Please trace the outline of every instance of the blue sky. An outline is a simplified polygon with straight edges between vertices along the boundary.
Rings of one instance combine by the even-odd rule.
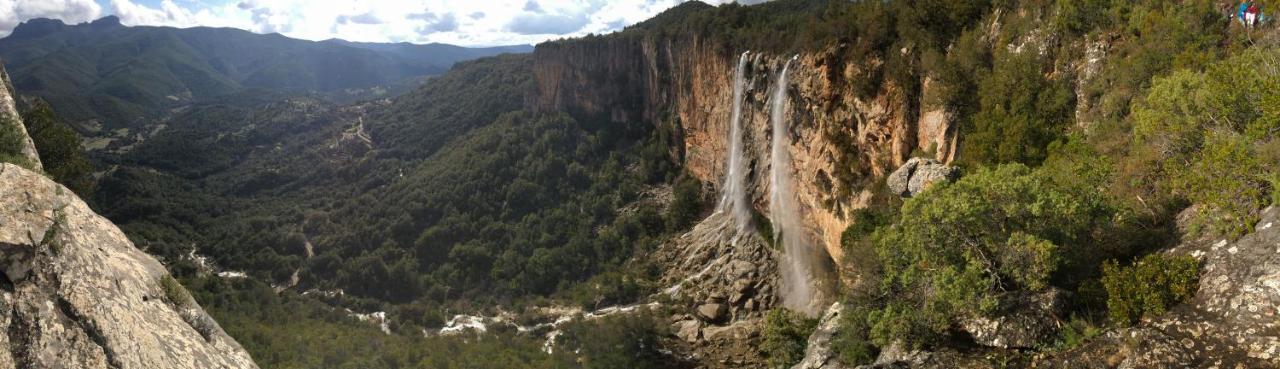
[[[481,46],[536,43],[550,39],[611,32],[643,20],[687,0],[330,0],[323,1],[308,0],[0,0],[0,36],[8,35],[20,22],[34,18],[53,18],[74,24],[93,20],[108,15],[118,15],[125,25],[152,25],[182,27],[203,26],[234,27],[260,33],[280,33],[291,37],[314,40],[340,38],[354,41],[427,43],[438,42],[470,46]],[[699,0],[713,5],[733,0]]]

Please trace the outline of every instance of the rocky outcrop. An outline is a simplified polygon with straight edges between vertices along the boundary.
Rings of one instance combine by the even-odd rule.
[[[890,192],[896,195],[904,197],[910,197],[923,191],[934,184],[953,181],[959,178],[959,168],[944,165],[936,160],[921,158],[912,158],[889,175],[886,179],[886,185]]]
[[[1168,314],[1145,320],[1135,327],[1111,331],[1085,346],[1045,361],[1039,366],[1067,368],[1117,367],[1126,368],[1255,368],[1280,367],[1280,245],[1280,209],[1272,207],[1264,210],[1254,232],[1234,242],[1223,240],[1205,242],[1200,240],[1189,241],[1169,251],[1174,254],[1191,255],[1202,262],[1199,288],[1191,301],[1174,307]]]
[[[690,306],[692,315],[705,322],[719,324],[762,317],[764,312],[778,303],[776,251],[768,247],[759,236],[737,234],[737,227],[733,225],[733,217],[725,213],[716,213],[697,225],[688,233],[661,246],[652,256],[657,265],[666,265],[661,281],[667,288],[661,292]]]
[[[68,189],[35,172],[12,164],[0,164],[0,369],[79,368],[145,369],[184,368],[257,368],[250,357],[190,297],[158,261],[134,247],[115,225],[98,215]]]
[[[844,306],[840,303],[835,303],[826,310],[814,332],[809,337],[804,358],[791,369],[844,369],[849,368],[838,361],[837,354],[832,346],[836,335],[840,327],[842,313]]]
[[[1048,346],[1058,337],[1059,328],[1063,323],[1062,317],[1067,309],[1067,292],[1056,288],[1052,288],[1042,293],[1025,293],[1005,299],[998,311],[989,316],[966,319],[959,324],[979,345],[1005,349],[1013,348],[1030,349]]]
[[[948,349],[936,351],[928,351],[911,348],[899,341],[891,344],[881,350],[880,354],[874,363],[855,367],[859,369],[966,369],[972,368],[977,369],[998,368],[995,364],[987,358],[970,356]],[[1013,364],[1007,364],[999,367],[1020,367]]]
[[[21,133],[22,139],[20,145],[19,151],[26,160],[29,168],[36,170],[42,170],[42,166],[34,144],[27,133],[25,126],[22,122],[21,117],[17,109],[16,100],[17,96],[12,86],[11,81],[1,62],[0,65],[0,129],[7,129],[2,126],[9,126],[9,129],[15,129]]]

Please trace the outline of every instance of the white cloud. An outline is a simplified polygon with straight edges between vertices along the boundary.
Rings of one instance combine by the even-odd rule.
[[[92,0],[0,0],[0,36],[7,36],[20,22],[34,18],[45,18],[58,19],[68,23],[81,23],[98,18],[102,12],[101,7]]]
[[[191,12],[179,6],[170,0],[162,0],[160,10],[136,4],[128,0],[111,0],[111,11],[120,18],[122,23],[129,25],[151,25],[164,26],[187,27],[195,25]]]
[[[607,33],[649,18],[664,10],[688,0],[483,0],[477,1],[431,0],[162,0],[151,7],[131,0],[99,0],[109,5],[108,13],[118,15],[126,25],[152,25],[182,27],[201,26],[234,27],[261,33],[280,33],[291,37],[313,40],[339,38],[354,41],[385,42],[438,42],[474,46],[536,43],[550,39],[579,36],[591,33]],[[56,17],[72,22],[83,22],[103,15],[102,8],[91,0],[0,0],[0,32],[7,34],[18,22],[37,17]],[[701,0],[713,4],[729,2],[725,0]],[[27,12],[17,12],[20,3]]]

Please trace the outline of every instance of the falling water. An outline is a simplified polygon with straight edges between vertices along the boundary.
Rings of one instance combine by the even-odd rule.
[[[741,123],[741,112],[743,101],[745,85],[745,68],[748,61],[749,51],[743,53],[740,57],[735,72],[733,90],[733,98],[731,109],[729,140],[730,145],[727,163],[727,173],[722,197],[718,206],[718,212],[728,211],[733,216],[738,231],[737,235],[745,234],[751,221],[751,214],[748,206],[745,181],[746,169],[744,159],[744,147]]]
[[[784,305],[793,310],[815,315],[821,307],[817,285],[822,263],[807,232],[803,229],[799,209],[791,181],[791,158],[789,154],[788,129],[785,119],[785,106],[787,99],[787,74],[794,57],[785,64],[779,75],[773,92],[770,115],[772,126],[771,151],[770,212],[775,241],[782,243],[784,252],[781,265],[782,298]]]

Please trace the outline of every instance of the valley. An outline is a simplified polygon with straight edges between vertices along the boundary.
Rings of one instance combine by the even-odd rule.
[[[0,113],[0,175],[34,185],[0,184],[0,242],[0,325],[11,350],[0,350],[0,369],[94,363],[92,367],[432,368],[1123,368],[1280,366],[1280,249],[1274,249],[1280,94],[1280,34],[1270,26],[1243,26],[1220,1],[860,1],[778,0],[751,5],[686,2],[608,34],[549,40],[530,48],[306,41],[227,28],[124,26],[113,16],[79,26],[48,19],[29,19],[0,42],[6,93]],[[124,355],[129,335],[150,329],[194,349]],[[102,311],[91,310],[78,286],[108,296],[112,279],[129,281]],[[152,327],[113,318],[151,312],[175,324]],[[116,260],[102,278],[72,276],[95,260]],[[58,229],[66,203],[89,228]],[[87,251],[81,258],[50,239]],[[48,333],[75,331],[64,343]]]

